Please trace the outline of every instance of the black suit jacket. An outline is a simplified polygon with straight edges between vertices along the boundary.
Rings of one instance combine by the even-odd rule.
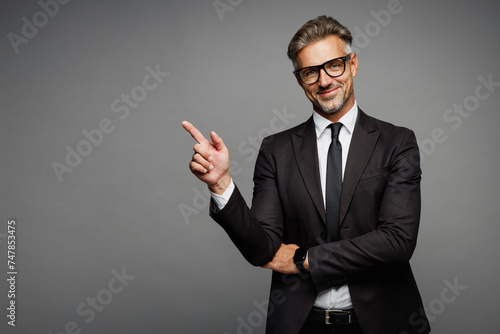
[[[218,212],[212,202],[210,214],[225,230],[246,259],[255,266],[261,266],[271,260],[281,243],[293,243],[308,248],[310,275],[289,275],[273,272],[266,333],[298,333],[310,311],[319,292],[345,283],[349,286],[352,302],[362,329],[367,334],[429,333],[430,329],[409,263],[416,244],[420,214],[420,180],[419,153],[414,133],[410,130],[387,123],[368,116],[360,109],[351,142],[343,180],[340,210],[339,241],[326,243],[326,219],[320,182],[316,135],[313,118],[293,128],[264,139],[255,166],[252,208],[249,209],[237,188],[224,208]]]

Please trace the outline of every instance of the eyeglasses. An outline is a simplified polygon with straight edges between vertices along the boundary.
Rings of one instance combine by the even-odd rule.
[[[345,56],[332,59],[328,61],[321,65],[307,67],[300,69],[294,71],[295,74],[304,84],[309,85],[316,83],[319,79],[320,75],[320,70],[323,69],[329,76],[333,78],[341,76],[345,71],[345,61],[351,59],[351,53]]]

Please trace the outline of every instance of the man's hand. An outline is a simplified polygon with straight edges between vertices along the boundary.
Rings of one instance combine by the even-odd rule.
[[[296,274],[300,272],[294,262],[293,259],[295,251],[300,247],[294,244],[284,245],[286,244],[282,244],[278,250],[271,261],[261,267],[268,269],[271,269],[278,272],[286,274]],[[306,270],[308,267],[305,260]]]
[[[191,172],[201,180],[206,183],[211,191],[217,194],[223,194],[229,185],[231,180],[229,169],[229,153],[221,138],[216,133],[212,131],[210,135],[212,143],[205,138],[197,128],[187,121],[183,121],[182,125],[198,143],[193,146],[194,153],[189,165]]]

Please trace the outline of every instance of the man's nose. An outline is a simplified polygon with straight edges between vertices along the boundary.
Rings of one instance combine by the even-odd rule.
[[[318,85],[321,87],[325,87],[329,86],[332,82],[332,78],[326,73],[324,69],[320,69],[319,74]]]

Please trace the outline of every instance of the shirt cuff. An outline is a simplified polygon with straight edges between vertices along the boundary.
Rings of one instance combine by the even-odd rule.
[[[222,210],[228,202],[235,188],[235,187],[232,178],[228,187],[222,195],[214,194],[216,193],[211,192],[212,198],[214,202],[219,210]]]

